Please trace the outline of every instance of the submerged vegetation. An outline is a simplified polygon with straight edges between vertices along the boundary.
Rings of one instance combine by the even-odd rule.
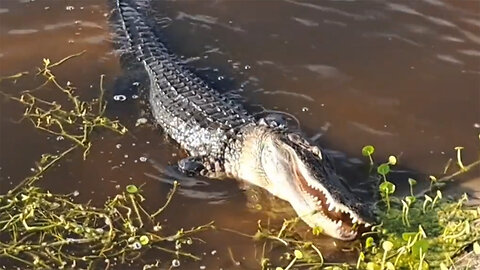
[[[24,118],[32,123],[34,127],[71,143],[71,147],[59,154],[45,154],[38,163],[35,173],[7,192],[0,195],[0,260],[14,266],[43,269],[54,268],[98,268],[107,269],[115,265],[134,264],[145,269],[179,266],[181,257],[196,260],[202,259],[181,249],[192,244],[197,238],[192,235],[200,231],[216,229],[211,222],[188,230],[180,229],[171,234],[164,232],[160,216],[173,197],[177,183],[168,195],[165,204],[153,213],[147,212],[142,206],[145,199],[141,194],[141,189],[133,185],[125,186],[125,191],[109,199],[100,207],[74,201],[77,194],[54,194],[39,187],[38,181],[47,175],[47,171],[76,149],[81,149],[85,160],[91,148],[94,131],[103,128],[123,135],[128,131],[122,124],[104,116],[106,105],[104,99],[103,74],[100,78],[99,97],[90,101],[82,101],[75,93],[76,88],[69,82],[64,86],[57,81],[51,70],[83,52],[65,58],[53,64],[46,58],[36,76],[44,77],[44,82],[36,89],[23,92],[19,97],[9,96],[12,100],[17,101],[25,107]],[[375,167],[379,182],[378,189],[381,199],[377,204],[378,225],[363,234],[361,238],[351,243],[349,251],[358,254],[357,262],[335,263],[326,261],[321,251],[313,241],[307,240],[298,233],[299,218],[286,220],[279,229],[258,220],[258,231],[251,235],[226,229],[221,230],[246,236],[263,246],[259,268],[280,270],[297,269],[366,269],[370,270],[415,269],[454,269],[478,266],[479,262],[468,259],[480,255],[480,207],[466,204],[468,199],[465,194],[458,199],[448,198],[441,193],[441,186],[447,181],[479,165],[479,160],[465,166],[461,154],[462,148],[455,148],[458,171],[440,178],[430,177],[431,186],[427,191],[415,192],[417,183],[415,179],[404,179],[410,188],[406,197],[397,193],[395,185],[388,180],[391,167],[396,165],[397,159],[391,155],[386,162]],[[64,94],[67,100],[66,104],[41,99],[33,93],[50,85]],[[170,261],[157,261],[152,264],[143,264],[141,255],[156,249],[169,255]],[[366,146],[361,150],[373,169],[375,164],[373,156],[375,150],[373,146]],[[24,72],[1,79],[6,80],[16,80],[30,73]],[[315,228],[308,232],[314,236],[321,233],[321,228]],[[271,250],[278,247],[282,248],[283,255],[279,255]],[[460,257],[468,253],[473,256]]]
[[[150,250],[157,250],[171,255],[171,261],[167,264],[178,265],[180,256],[199,261],[199,257],[181,250],[182,245],[191,245],[195,239],[190,235],[213,227],[211,223],[187,230],[179,229],[173,234],[163,232],[160,216],[171,200],[177,186],[175,184],[164,205],[153,213],[148,213],[142,206],[143,198],[139,188],[133,185],[126,186],[125,191],[106,201],[102,207],[96,207],[89,204],[75,202],[76,192],[66,195],[50,193],[37,186],[37,181],[45,177],[48,169],[59,162],[67,155],[77,148],[83,149],[83,157],[86,158],[92,145],[91,138],[93,132],[103,127],[119,134],[124,134],[128,131],[123,125],[104,116],[106,103],[103,99],[103,74],[100,78],[100,97],[91,101],[82,101],[75,93],[75,88],[69,81],[65,87],[58,82],[51,70],[71,58],[83,54],[79,53],[65,58],[53,64],[46,58],[37,74],[45,78],[44,82],[36,89],[23,92],[21,97],[9,97],[25,106],[24,119],[28,120],[38,129],[68,141],[73,145],[60,154],[44,154],[38,163],[34,175],[27,178],[5,194],[0,195],[0,258],[3,263],[9,262],[9,267],[14,266],[44,269],[69,268],[107,269],[116,264],[130,264]],[[67,105],[38,98],[32,93],[50,85],[61,91],[68,99]],[[29,73],[23,72],[6,78],[14,80]],[[144,265],[144,269],[166,264],[165,263],[158,261],[151,265]]]

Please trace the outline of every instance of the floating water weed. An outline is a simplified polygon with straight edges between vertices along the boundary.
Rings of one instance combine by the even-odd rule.
[[[19,97],[7,96],[25,106],[24,119],[28,119],[38,129],[62,138],[71,143],[71,147],[59,154],[44,154],[38,163],[34,174],[0,197],[0,261],[10,266],[33,269],[55,269],[70,268],[107,269],[116,264],[141,263],[142,255],[150,250],[157,250],[170,255],[170,260],[179,261],[181,257],[196,260],[201,258],[181,250],[182,243],[193,244],[192,235],[198,232],[214,228],[211,223],[189,229],[178,229],[174,234],[167,234],[162,229],[161,223],[157,219],[171,201],[177,186],[177,182],[167,196],[166,203],[151,215],[142,206],[145,199],[141,194],[141,189],[133,185],[128,185],[125,191],[106,201],[102,207],[74,202],[75,192],[66,195],[50,193],[35,185],[38,180],[45,176],[47,170],[77,148],[83,148],[83,158],[86,159],[92,145],[91,137],[97,128],[104,128],[123,135],[127,130],[123,125],[104,116],[106,105],[104,99],[103,74],[100,78],[100,97],[91,101],[82,101],[75,93],[75,89],[69,81],[66,86],[60,85],[52,72],[52,68],[57,67],[71,58],[81,56],[82,52],[67,57],[53,64],[47,59],[43,59],[43,66],[36,75],[41,75],[46,79],[40,86],[32,90],[26,91]],[[38,98],[33,93],[40,90],[51,83],[67,97],[67,103],[63,104]],[[23,72],[2,79],[16,80],[28,74]],[[159,266],[159,260],[154,264],[144,265],[146,269]]]

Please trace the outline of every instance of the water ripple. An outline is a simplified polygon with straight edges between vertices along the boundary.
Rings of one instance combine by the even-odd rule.
[[[461,65],[465,64],[460,60],[451,55],[441,54],[437,54],[436,57],[441,60],[447,62],[454,64]]]
[[[303,25],[308,27],[312,27],[319,26],[319,23],[316,22],[311,20],[295,17],[292,17],[293,20],[298,22]]]
[[[293,4],[299,6],[305,7],[322,11],[322,12],[329,13],[346,17],[356,20],[368,20],[373,18],[370,16],[356,14],[347,12],[339,9],[328,7],[323,6],[316,4],[302,2],[298,2],[293,0],[285,0],[285,2]]]
[[[26,35],[36,33],[39,31],[36,29],[13,29],[8,31],[8,34],[13,35]]]
[[[194,15],[190,14],[180,11],[175,19],[180,20],[189,20],[201,23],[212,25],[216,25],[238,32],[245,32],[245,30],[238,26],[234,26],[227,24],[218,22],[218,19],[214,17],[206,15],[198,14]]]
[[[333,78],[338,79],[342,81],[349,79],[349,76],[348,76],[340,71],[336,68],[331,66],[326,65],[314,64],[311,64],[303,66],[310,71],[315,73],[321,76],[323,78],[321,79]]]

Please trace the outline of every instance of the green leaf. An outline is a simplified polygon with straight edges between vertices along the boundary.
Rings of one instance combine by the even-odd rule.
[[[367,248],[371,247],[375,245],[374,240],[372,237],[368,237],[365,242],[365,247]]]
[[[439,190],[437,190],[436,195],[439,199],[442,199],[443,195],[442,197],[442,192]]]
[[[480,244],[477,242],[476,241],[473,245],[473,250],[476,255],[480,255]]]
[[[405,200],[408,204],[409,205],[410,205],[416,201],[416,198],[413,196],[407,196],[406,195]]]
[[[379,174],[384,175],[388,174],[390,171],[390,167],[388,163],[385,163],[378,166],[377,171]]]
[[[417,184],[417,181],[416,180],[412,178],[408,178],[409,185],[413,186]]]
[[[322,234],[323,230],[323,228],[318,226],[315,226],[312,230],[313,235],[319,236],[318,235]]]
[[[402,239],[406,241],[409,241],[409,239],[413,239],[417,233],[415,232],[404,232],[406,233],[402,233]]]
[[[297,259],[301,259],[303,258],[303,254],[300,250],[296,250],[295,249],[294,254]]]
[[[389,155],[388,162],[390,165],[396,165],[397,161],[397,158],[395,156],[391,155],[390,157]]]
[[[384,241],[382,244],[382,248],[387,252],[391,250],[392,250],[393,246],[393,243],[389,241]]]
[[[379,187],[379,190],[384,194],[393,194],[395,190],[395,185],[392,183],[388,181],[384,182],[382,182]]]
[[[374,148],[372,145],[367,145],[362,148],[362,155],[367,157],[372,155],[373,154],[375,149]]]
[[[126,187],[126,191],[131,194],[135,194],[138,193],[138,188],[134,185],[127,185]]]
[[[393,263],[391,262],[387,262],[386,265],[385,264],[387,270],[395,270],[395,267]]]
[[[139,239],[140,244],[143,246],[147,245],[149,243],[149,239],[148,236],[144,235],[142,235]]]
[[[428,251],[429,245],[428,241],[424,239],[422,239],[417,241],[416,241],[414,245],[412,247],[412,252],[414,255],[419,257],[420,255],[420,249],[423,255],[424,254]]]

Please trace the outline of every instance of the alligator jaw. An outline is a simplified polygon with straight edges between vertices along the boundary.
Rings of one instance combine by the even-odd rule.
[[[357,235],[357,229],[368,228],[373,221],[370,212],[369,206],[357,197],[336,173],[326,155],[317,147],[311,145],[299,135],[291,133],[285,130],[276,130],[266,127],[252,126],[242,135],[241,157],[226,163],[235,164],[235,170],[230,172],[231,176],[244,180],[265,189],[274,195],[289,202],[297,213],[299,217],[311,227],[320,227],[324,233],[338,239],[345,240],[354,239]]]
[[[293,162],[295,178],[300,186],[301,191],[305,197],[309,197],[309,202],[310,207],[315,209],[315,211],[302,215],[302,219],[309,225],[312,227],[321,227],[325,233],[333,237],[344,240],[350,240],[356,238],[358,228],[371,226],[371,224],[366,221],[346,206],[332,198],[331,194],[320,184],[311,184],[304,176],[306,172],[301,170],[295,161]]]

